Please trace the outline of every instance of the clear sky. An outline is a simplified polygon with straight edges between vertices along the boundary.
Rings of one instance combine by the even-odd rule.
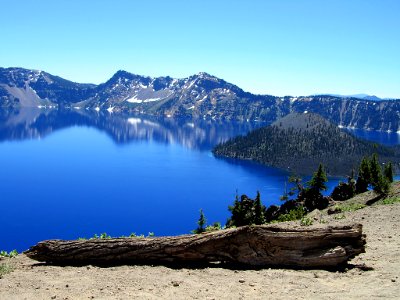
[[[0,67],[16,66],[43,70],[77,82],[102,83],[120,69],[142,75],[184,77],[203,71],[210,73],[253,93],[279,95],[308,95],[318,93],[331,93],[346,94],[365,93],[379,96],[400,98],[400,0],[197,0],[94,0],[0,0]]]

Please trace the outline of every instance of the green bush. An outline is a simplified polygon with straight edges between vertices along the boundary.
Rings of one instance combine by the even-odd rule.
[[[346,219],[345,218],[347,217],[343,214],[337,214],[339,215],[335,215],[334,218],[336,220]]]
[[[249,225],[260,225],[265,223],[265,214],[266,208],[262,203],[260,194],[257,190],[257,194],[255,199],[252,199],[245,195],[242,195],[239,201],[239,197],[240,196],[236,195],[233,205],[229,206],[228,209],[231,213],[231,217],[230,217],[227,222],[225,226],[229,228],[235,226],[237,227]]]
[[[109,239],[112,237],[106,233],[101,233],[100,235],[100,239]]]
[[[354,204],[338,205],[338,207],[341,211],[342,212],[346,212],[355,211],[366,207],[366,205],[364,204],[356,203],[352,203]]]
[[[4,251],[0,251],[0,257],[7,257],[12,258],[17,256],[18,254],[18,253],[15,249],[13,250],[8,253],[9,252],[2,250]]]
[[[287,214],[284,214],[279,216],[276,221],[273,221],[274,223],[279,222],[283,222],[290,221],[299,220],[304,216],[306,212],[304,208],[305,207],[299,206],[298,208],[290,210]]]
[[[208,232],[220,230],[222,229],[220,222],[216,222],[211,225],[208,225],[205,229],[206,232]]]
[[[306,217],[303,217],[300,221],[300,225],[303,226],[309,226],[313,224],[313,220],[311,218],[304,216]]]
[[[336,201],[342,201],[347,200],[355,196],[356,192],[356,188],[355,183],[351,182],[345,183],[344,182],[340,182],[338,186],[336,186],[331,194],[331,197]]]
[[[391,204],[398,203],[400,202],[400,197],[390,197],[392,198],[387,198],[382,200],[381,203],[382,204],[387,205]]]
[[[144,234],[138,235],[135,233],[131,233],[129,236],[129,237],[134,238],[144,238],[145,237]]]
[[[9,273],[13,271],[13,267],[8,264],[0,264],[0,278],[4,277],[2,276]]]

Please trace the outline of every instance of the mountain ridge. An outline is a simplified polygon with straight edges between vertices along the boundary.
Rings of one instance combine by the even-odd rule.
[[[295,97],[289,96],[280,97],[269,95],[258,95],[247,92],[235,85],[205,72],[200,72],[185,78],[176,79],[168,76],[158,77],[152,77],[134,74],[121,70],[117,71],[110,79],[100,85],[76,83],[42,71],[19,68],[0,68],[0,107],[64,107],[69,108],[132,112],[169,117],[186,117],[212,119],[226,119],[263,121],[270,123],[292,112],[313,112],[321,115],[339,126],[371,130],[394,131],[400,131],[399,113],[400,109],[400,101],[390,100],[373,101],[362,99],[340,97],[328,95],[304,96]]]

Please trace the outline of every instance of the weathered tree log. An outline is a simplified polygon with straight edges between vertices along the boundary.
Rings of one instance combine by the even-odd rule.
[[[194,235],[186,235],[171,237],[141,238],[122,238],[79,240],[66,241],[62,240],[49,240],[40,242],[25,252],[28,257],[40,261],[63,265],[102,264],[110,265],[139,263],[144,264],[183,263],[227,262],[256,266],[276,266],[318,268],[333,267],[347,263],[348,260],[365,251],[365,237],[362,233],[362,225],[358,224],[351,226],[316,228],[300,228],[290,229],[277,226],[248,226]]]

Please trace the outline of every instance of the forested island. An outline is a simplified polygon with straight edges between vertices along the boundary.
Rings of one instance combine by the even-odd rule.
[[[277,167],[292,173],[303,175],[311,175],[321,162],[330,176],[338,176],[349,175],[352,170],[356,169],[363,157],[377,153],[382,163],[392,162],[396,170],[400,162],[400,150],[398,146],[392,147],[384,146],[360,139],[345,131],[316,114],[306,113],[293,113],[275,122],[271,125],[254,130],[244,136],[238,136],[216,146],[213,150],[214,156],[251,160],[270,166]]]

